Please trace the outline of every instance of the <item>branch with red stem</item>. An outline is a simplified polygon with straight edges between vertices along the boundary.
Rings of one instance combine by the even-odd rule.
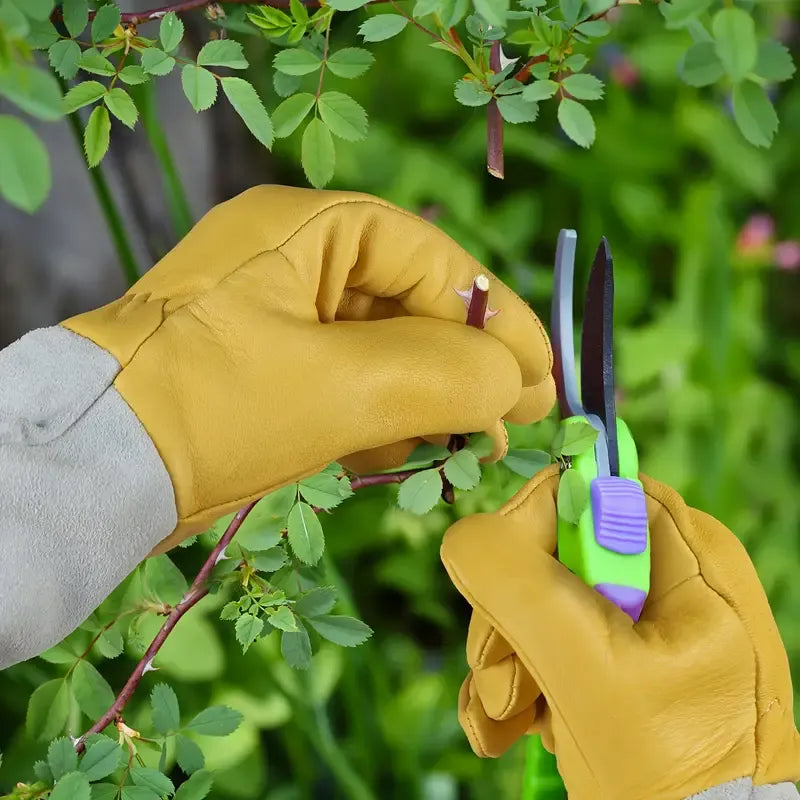
[[[487,107],[487,169],[490,174],[500,179],[504,179],[503,125],[503,120],[497,103],[497,99],[493,97]],[[494,41],[491,46],[490,53],[490,68],[496,73],[501,71],[500,48],[500,41]]]

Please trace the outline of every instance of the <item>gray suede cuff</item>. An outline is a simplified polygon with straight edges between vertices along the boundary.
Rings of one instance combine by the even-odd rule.
[[[778,784],[759,786],[754,786],[750,778],[741,778],[707,790],[701,793],[693,795],[686,800],[798,800],[800,795],[794,783],[787,782]]]
[[[112,384],[121,367],[112,355],[85,338],[59,326],[32,331],[0,352],[0,669],[39,654],[74,630],[150,551],[176,527],[177,517],[172,483],[157,450],[138,419]]]

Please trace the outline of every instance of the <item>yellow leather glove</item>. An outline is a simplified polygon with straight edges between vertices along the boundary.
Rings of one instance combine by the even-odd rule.
[[[800,739],[793,718],[793,697],[787,656],[762,587],[746,551],[734,535],[709,515],[688,507],[671,488],[641,475],[646,495],[652,543],[652,589],[637,624],[555,560],[557,467],[538,474],[499,513],[470,516],[450,527],[442,546],[442,559],[453,582],[474,608],[466,647],[470,671],[459,696],[460,721],[477,755],[498,757],[526,732],[540,733],[545,747],[555,754],[570,800],[678,800],[738,778],[751,776],[755,785],[800,780]]]
[[[554,400],[551,351],[541,323],[523,301],[490,274],[490,305],[502,312],[488,321],[485,332],[465,326],[465,304],[455,291],[468,289],[483,267],[434,226],[382,200],[362,194],[261,185],[215,208],[161,261],[116,302],[61,323],[113,354],[123,367],[113,383],[149,433],[172,479],[179,519],[177,528],[155,551],[163,551],[249,501],[351,455],[349,464],[364,470],[401,464],[420,437],[489,430],[496,438],[495,459],[507,446],[500,418],[529,423],[547,414]]]

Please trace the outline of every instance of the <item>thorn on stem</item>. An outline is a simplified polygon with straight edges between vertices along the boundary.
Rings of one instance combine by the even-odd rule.
[[[482,330],[488,320],[500,312],[497,310],[493,310],[488,307],[489,280],[486,275],[480,274],[474,279],[473,284],[468,290],[464,291],[456,289],[456,293],[464,300],[467,310],[466,325]]]

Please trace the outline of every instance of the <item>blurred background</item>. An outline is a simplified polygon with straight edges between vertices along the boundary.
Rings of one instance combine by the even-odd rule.
[[[595,147],[585,152],[562,137],[549,107],[534,125],[505,125],[506,179],[494,180],[485,171],[485,113],[455,104],[451,90],[461,71],[449,55],[425,46],[415,29],[373,47],[378,60],[366,77],[347,86],[371,115],[366,143],[338,143],[335,187],[371,192],[432,220],[528,300],[543,319],[548,319],[555,242],[561,226],[579,230],[579,287],[599,237],[608,236],[615,259],[619,412],[635,432],[644,471],[681,491],[689,502],[720,518],[740,536],[755,561],[790,656],[796,686],[800,686],[800,270],[800,83],[788,83],[776,100],[782,127],[771,150],[757,150],[744,141],[730,120],[729,99],[680,84],[676,64],[686,45],[682,32],[666,32],[657,9],[627,6],[594,65],[608,83],[606,100],[592,105],[598,129]],[[209,767],[220,770],[212,797],[275,800],[307,798],[490,798],[518,796],[523,761],[520,747],[496,762],[473,757],[456,720],[456,699],[465,671],[464,644],[469,613],[438,562],[438,547],[444,530],[458,516],[496,508],[524,482],[500,465],[489,467],[479,488],[421,518],[397,510],[390,487],[363,490],[326,520],[330,576],[347,595],[342,611],[357,614],[376,630],[373,639],[356,650],[323,647],[308,676],[291,673],[267,639],[242,656],[231,627],[216,621],[218,601],[211,597],[180,624],[155,678],[173,685],[185,711],[225,702],[246,714],[238,732],[205,748]],[[118,297],[126,283],[82,158],[67,123],[38,125],[53,157],[54,192],[34,217],[0,205],[0,344]],[[158,82],[159,119],[195,216],[257,182],[307,185],[299,165],[299,137],[278,141],[271,154],[261,149],[224,102],[197,116],[185,101],[176,76]],[[154,262],[179,239],[166,203],[160,167],[142,130],[131,133],[116,123],[104,169],[142,269]],[[60,669],[37,659],[0,674],[0,730],[5,743],[0,790],[25,777],[41,748],[24,736],[25,707],[31,690]],[[271,86],[270,45],[247,38],[251,78],[271,109],[280,101]],[[511,446],[547,447],[556,427],[551,419],[532,429],[511,426]],[[768,5],[778,36],[798,54],[798,27],[778,2]],[[189,47],[199,48],[208,37],[208,23],[197,13],[185,15]],[[134,663],[125,655],[101,667],[112,686],[120,686]],[[186,574],[195,573],[205,554],[194,547],[173,555]],[[345,18],[337,30],[338,45],[357,44],[357,20]],[[146,712],[147,685],[127,722]],[[120,3],[129,12],[152,4]]]

